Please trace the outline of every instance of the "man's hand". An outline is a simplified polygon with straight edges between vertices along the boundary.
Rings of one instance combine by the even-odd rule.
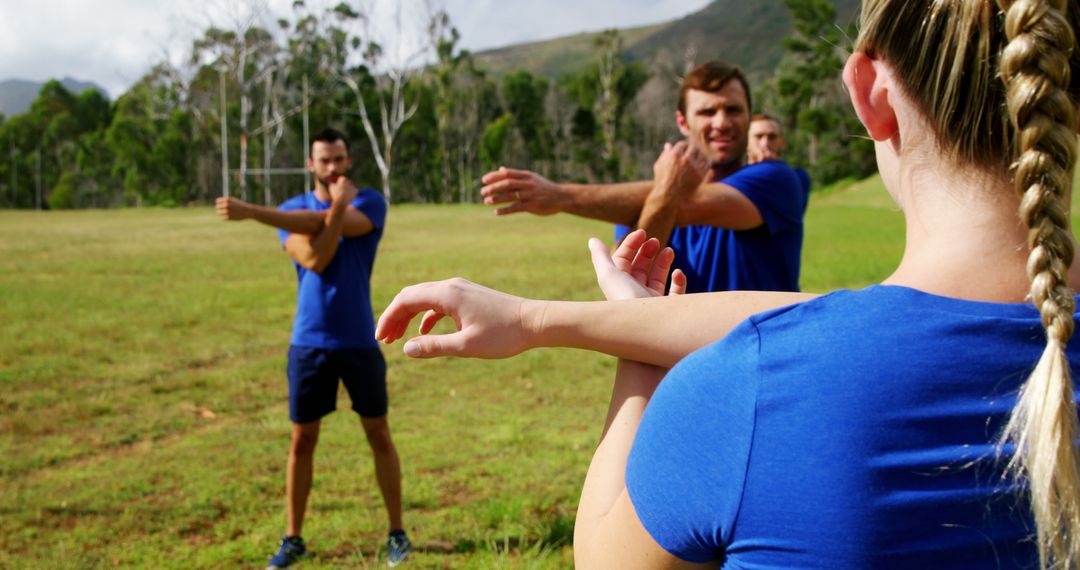
[[[696,198],[697,193],[709,170],[708,158],[693,146],[684,141],[672,145],[668,142],[654,164],[654,177],[653,186],[646,198],[635,226],[646,231],[648,235],[656,237],[662,246],[667,243],[678,223],[680,212]]]
[[[341,175],[332,175],[328,181],[330,183],[328,190],[334,203],[342,203],[346,205],[350,204],[358,194],[358,190],[351,180]]]
[[[497,216],[523,212],[546,216],[562,212],[569,198],[562,187],[531,171],[510,169],[501,166],[499,169],[488,173],[482,178],[483,186],[481,190],[485,205],[508,204],[510,205],[496,209]]]
[[[589,246],[598,283],[608,301],[663,296],[669,270],[674,259],[674,252],[669,246],[661,249],[658,240],[647,237],[644,231],[636,230],[625,237],[613,253],[609,253],[605,244],[596,238],[589,240]],[[685,294],[686,282],[686,275],[677,268],[672,275],[671,295]]]
[[[215,206],[218,216],[224,220],[234,221],[248,219],[253,217],[251,205],[238,199],[231,197],[218,197],[215,202]]]
[[[710,170],[710,166],[707,157],[695,147],[683,140],[673,145],[668,142],[654,164],[654,192],[659,191],[673,196],[684,197],[691,195],[704,181]]]

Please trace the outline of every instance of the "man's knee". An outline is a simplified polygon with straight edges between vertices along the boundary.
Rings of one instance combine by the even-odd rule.
[[[384,454],[393,452],[394,448],[388,423],[385,417],[372,419],[368,418],[362,418],[362,425],[369,443],[374,453],[379,454]]]
[[[299,456],[304,456],[313,454],[318,441],[319,433],[319,421],[306,424],[294,424],[293,427],[291,443],[291,454]]]

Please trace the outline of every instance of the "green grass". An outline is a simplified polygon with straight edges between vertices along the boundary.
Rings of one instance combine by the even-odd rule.
[[[0,212],[0,450],[6,460],[0,464],[0,568],[262,568],[283,529],[283,477],[289,431],[284,366],[295,293],[295,275],[272,230],[253,223],[220,223],[208,209],[89,211],[65,213]],[[579,487],[601,427],[614,361],[606,356],[557,350],[537,351],[505,361],[407,361],[397,345],[385,349],[390,367],[391,425],[403,461],[406,526],[419,546],[410,568],[566,568],[573,562],[570,544]],[[499,218],[476,206],[394,206],[375,270],[372,299],[378,311],[406,284],[458,275],[517,294],[560,299],[598,299],[585,244],[589,235],[610,236],[609,226],[568,216]],[[385,516],[373,476],[370,454],[354,414],[337,412],[326,419],[316,462],[316,480],[305,533],[316,556],[303,568],[376,568],[384,565]],[[886,276],[901,254],[902,219],[876,181],[815,197],[808,213],[803,285],[808,291],[863,286]]]

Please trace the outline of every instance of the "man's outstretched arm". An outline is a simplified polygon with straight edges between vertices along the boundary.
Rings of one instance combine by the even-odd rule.
[[[500,205],[495,214],[502,215],[526,212],[538,215],[565,213],[612,223],[645,228],[651,236],[660,231],[649,218],[642,219],[642,210],[654,186],[653,180],[608,184],[577,184],[555,183],[531,171],[511,169],[503,167],[484,176],[481,192],[487,205]],[[719,226],[739,230],[753,229],[763,223],[760,213],[751,201],[735,188],[722,183],[703,184],[693,193],[681,201],[675,214],[674,227],[699,224]]]
[[[653,185],[651,180],[611,184],[573,184],[555,183],[533,172],[502,167],[485,175],[482,180],[484,184],[481,190],[486,205],[502,205],[496,211],[496,215],[505,215],[521,212],[543,215],[566,213],[617,224],[632,225],[639,217],[643,204]]]
[[[295,234],[316,235],[325,227],[328,212],[303,209],[285,211],[253,204],[231,197],[219,197],[215,203],[218,216],[225,220],[235,221],[249,219]],[[364,214],[349,205],[343,215],[341,235],[345,237],[356,237],[370,232],[373,228],[373,224]]]

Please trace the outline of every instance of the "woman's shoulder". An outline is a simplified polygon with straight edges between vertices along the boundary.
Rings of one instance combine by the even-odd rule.
[[[873,285],[862,289],[845,289],[835,291],[805,302],[761,313],[750,318],[760,328],[784,326],[795,323],[808,324],[841,321],[851,324],[865,324],[869,326],[879,326],[886,323],[919,327],[931,322],[997,319],[1014,320],[1038,319],[1038,314],[1029,303],[993,303],[942,296],[908,287],[895,285]]]

